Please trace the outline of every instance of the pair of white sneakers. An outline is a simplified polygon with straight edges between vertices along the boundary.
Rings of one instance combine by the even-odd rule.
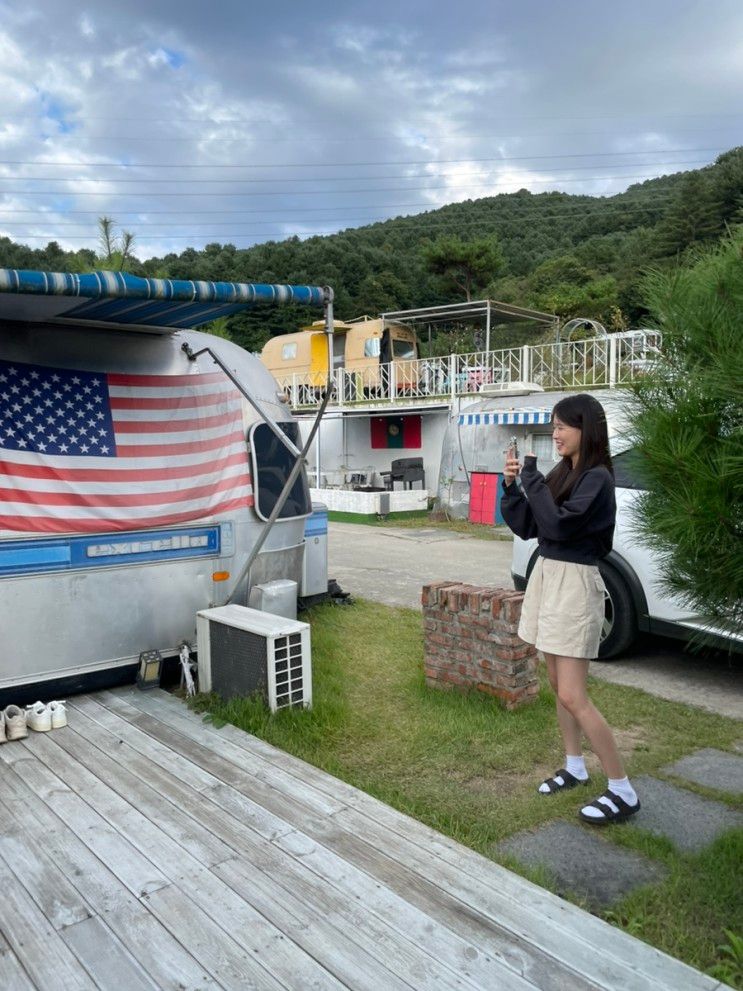
[[[4,711],[0,711],[0,743],[25,738],[28,734],[28,728],[38,732],[45,732],[68,725],[64,701],[55,701],[45,704],[39,701],[30,706],[26,707],[25,711],[16,705],[9,705]]]

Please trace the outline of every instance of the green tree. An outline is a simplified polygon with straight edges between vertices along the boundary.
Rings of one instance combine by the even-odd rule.
[[[719,209],[716,204],[713,187],[708,177],[700,171],[687,173],[680,182],[673,205],[658,228],[658,244],[660,252],[666,255],[678,254],[698,242],[707,240],[718,235],[720,230]]]
[[[697,613],[740,630],[743,619],[743,373],[743,231],[738,231],[698,258],[692,266],[650,274],[645,285],[647,303],[655,325],[662,329],[664,358],[653,373],[640,380],[632,390],[633,430],[637,444],[639,469],[650,487],[640,498],[636,520],[637,531],[660,552],[662,583]]]
[[[119,271],[123,270],[127,262],[131,260],[134,241],[134,234],[127,231],[118,232],[114,219],[104,215],[98,219],[98,234],[100,250],[100,255],[96,260],[104,269]]]
[[[428,270],[441,279],[446,287],[463,292],[467,301],[471,301],[474,291],[480,291],[501,271],[505,264],[502,252],[495,238],[465,241],[456,236],[442,236],[422,249],[422,258]]]

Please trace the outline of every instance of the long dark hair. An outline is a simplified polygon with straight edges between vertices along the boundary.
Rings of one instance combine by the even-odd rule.
[[[578,459],[574,470],[571,457],[564,456],[547,477],[546,481],[555,501],[559,505],[567,499],[581,473],[591,468],[603,465],[613,476],[614,472],[609,449],[608,432],[605,411],[599,402],[590,394],[576,394],[560,400],[554,407],[552,413],[552,422],[556,415],[564,424],[581,430],[581,439]]]

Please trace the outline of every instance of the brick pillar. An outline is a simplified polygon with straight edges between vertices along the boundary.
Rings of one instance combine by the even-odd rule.
[[[509,710],[536,698],[539,690],[537,674],[537,655],[534,648],[520,640],[517,633],[523,594],[509,589],[469,585],[450,582],[436,582],[423,587],[422,598],[424,621],[424,659],[426,682],[429,687],[456,688],[460,690],[476,689],[501,699]]]

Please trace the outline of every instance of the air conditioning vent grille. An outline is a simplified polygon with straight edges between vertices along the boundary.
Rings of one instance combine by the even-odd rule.
[[[310,628],[307,624],[246,607],[231,604],[199,612],[197,616],[197,632],[200,688],[206,692],[212,691],[227,699],[236,697],[261,696],[272,711],[293,706],[311,707],[312,702],[312,682]]]
[[[299,633],[277,637],[274,642],[276,702],[277,708],[285,707],[297,704],[304,704],[303,679],[302,638]]]
[[[245,630],[240,630],[221,623],[210,623],[211,650],[220,658],[220,662],[212,671],[212,690],[223,697],[228,698],[236,694],[247,695],[258,693],[265,696],[267,691],[267,642],[265,637]]]

